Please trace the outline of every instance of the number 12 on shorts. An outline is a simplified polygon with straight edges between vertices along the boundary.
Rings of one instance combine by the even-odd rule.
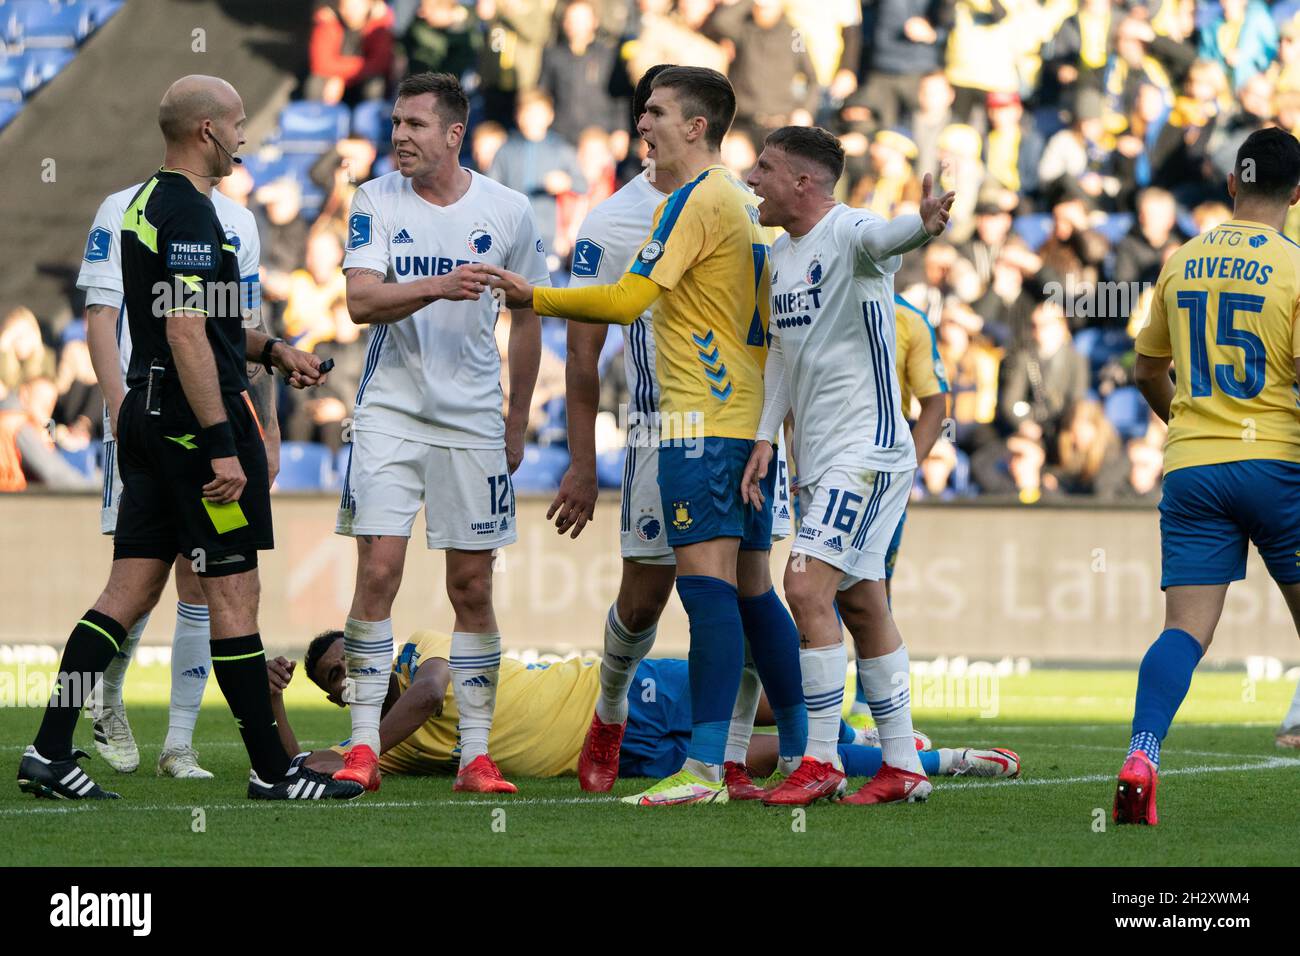
[[[490,504],[490,512],[493,516],[502,515],[512,515],[514,511],[514,501],[513,492],[508,473],[488,477]]]

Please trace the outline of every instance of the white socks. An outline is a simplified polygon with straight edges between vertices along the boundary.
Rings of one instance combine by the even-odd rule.
[[[924,775],[924,771],[917,755],[911,717],[909,658],[905,644],[885,656],[868,659],[859,658],[857,662],[858,678],[866,693],[872,716],[880,735],[880,743],[884,763],[906,771]]]
[[[808,736],[805,754],[819,761],[839,767],[838,746],[841,715],[846,677],[846,660],[843,644],[837,643],[828,647],[812,648],[801,648],[799,653],[804,697],[808,715]]]
[[[1299,683],[1289,709],[1281,725],[1284,728],[1294,728],[1300,725],[1300,685]]]
[[[742,766],[746,765],[747,753],[753,730],[761,689],[761,685],[746,641],[746,660],[742,670],[740,684],[729,727],[724,761],[737,763]]]
[[[637,634],[629,631],[618,616],[616,605],[612,605],[607,615],[604,636],[604,648],[600,671],[600,693],[596,705],[596,714],[603,723],[621,724],[627,720],[628,711],[627,694],[637,667],[653,647],[657,624]]]
[[[168,730],[162,749],[167,750],[192,747],[193,733],[198,717],[205,688],[211,667],[209,611],[207,606],[178,602],[171,658],[171,686]]]
[[[344,651],[347,673],[344,696],[349,705],[352,729],[351,742],[353,746],[366,745],[377,755],[381,753],[379,728],[393,662],[394,646],[391,618],[375,622],[360,621],[347,617],[344,631]]]
[[[122,705],[122,691],[126,672],[132,659],[149,619],[149,614],[144,614],[129,631],[121,647],[104,670],[101,682],[102,704],[104,708],[120,709]]]
[[[461,770],[478,756],[488,753],[488,742],[493,718],[500,665],[501,638],[499,632],[485,633],[457,632],[452,635],[450,665],[458,713],[461,751],[460,764]]]

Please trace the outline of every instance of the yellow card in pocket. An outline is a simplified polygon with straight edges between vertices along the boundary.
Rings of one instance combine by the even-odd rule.
[[[216,504],[207,499],[203,499],[203,505],[218,534],[223,534],[247,526],[249,523],[237,501],[224,504]]]

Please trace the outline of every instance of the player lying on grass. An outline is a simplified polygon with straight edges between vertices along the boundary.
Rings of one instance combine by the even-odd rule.
[[[598,660],[574,659],[552,664],[527,664],[503,658],[492,735],[492,752],[504,774],[526,777],[551,777],[576,773],[589,718],[600,691]],[[380,727],[382,772],[411,775],[456,774],[459,765],[458,712],[450,680],[450,636],[425,630],[412,635],[395,659]],[[643,659],[628,693],[629,717],[621,754],[620,777],[660,777],[681,764],[690,740],[692,726],[687,661],[680,659]],[[987,777],[1016,777],[1020,771],[1019,757],[1009,749],[929,749],[919,755],[927,773]],[[303,664],[308,676],[337,706],[346,706],[341,695],[346,672],[341,631],[326,631],[311,642]],[[871,731],[856,733],[842,723],[839,756],[850,776],[873,776],[881,766],[881,749],[851,741],[870,738]],[[275,714],[285,747],[299,753],[297,740],[285,712],[282,693],[292,678],[296,663],[279,657],[267,663]],[[746,759],[751,772],[765,776],[775,769],[779,751],[776,735],[762,734],[752,738]],[[344,747],[312,752],[306,765],[326,774],[342,766]],[[765,696],[758,709],[758,722],[770,724],[774,717]]]

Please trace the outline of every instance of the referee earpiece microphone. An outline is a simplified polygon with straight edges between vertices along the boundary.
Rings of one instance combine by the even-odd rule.
[[[229,157],[234,164],[242,165],[243,161],[242,158],[236,156],[230,151],[209,130],[207,134],[212,141]]]

